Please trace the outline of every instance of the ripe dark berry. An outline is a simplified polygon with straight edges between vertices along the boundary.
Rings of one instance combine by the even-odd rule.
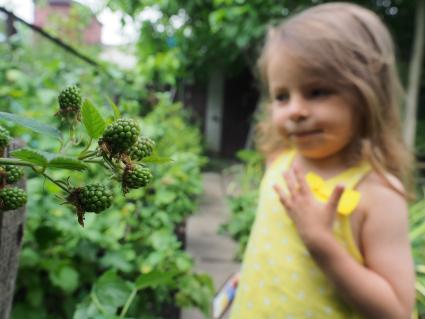
[[[75,196],[77,203],[78,208],[85,212],[93,212],[98,213],[106,209],[111,206],[112,202],[112,195],[111,191],[101,184],[96,183],[94,184],[87,185],[81,188],[77,188],[70,196]]]
[[[112,155],[123,153],[129,149],[136,142],[138,137],[140,133],[140,129],[138,125],[134,120],[130,119],[118,119],[107,127],[104,132],[103,135],[99,141],[100,144],[104,143]]]
[[[150,169],[142,165],[138,165],[133,167],[127,167],[124,172],[122,178],[122,185],[125,193],[128,188],[134,189],[146,186],[152,178],[152,174]]]
[[[0,190],[0,210],[4,211],[13,210],[17,209],[22,206],[27,202],[27,195],[25,191],[19,188],[15,187],[11,188],[4,188]]]
[[[64,110],[69,110],[73,109],[73,110],[77,111],[81,108],[82,100],[80,89],[77,85],[73,85],[73,86],[68,87],[61,91],[58,97],[59,104],[61,109]]]
[[[24,172],[22,168],[12,165],[3,165],[5,166],[0,166],[0,177],[1,175],[5,178],[5,182],[8,184],[12,184],[17,182],[23,176]]]
[[[1,153],[3,149],[7,147],[11,139],[10,134],[8,130],[1,126],[0,127],[0,151]]]
[[[152,139],[148,138],[149,137],[140,136],[136,142],[129,150],[129,155],[132,160],[139,161],[145,157],[150,156],[152,153],[155,143]]]

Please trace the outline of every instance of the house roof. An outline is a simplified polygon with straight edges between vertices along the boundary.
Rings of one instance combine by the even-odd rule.
[[[62,5],[69,5],[74,1],[72,0],[47,0],[48,4],[53,4],[53,5],[57,4]],[[39,1],[37,0],[33,0],[34,3],[36,3]]]
[[[48,0],[49,4],[71,4],[72,0],[49,0],[49,2]]]

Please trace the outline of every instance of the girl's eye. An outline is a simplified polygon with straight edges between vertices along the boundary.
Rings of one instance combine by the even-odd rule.
[[[289,98],[289,94],[287,93],[279,93],[275,95],[275,100],[280,101],[278,102],[283,102],[288,100]]]
[[[315,88],[311,90],[310,90],[309,94],[308,94],[310,98],[319,98],[326,97],[332,94],[332,92],[330,89],[320,88]]]

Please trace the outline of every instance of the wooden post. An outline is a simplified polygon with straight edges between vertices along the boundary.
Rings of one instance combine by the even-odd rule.
[[[16,278],[19,262],[19,252],[20,252],[23,235],[25,216],[25,207],[20,208],[20,209],[12,211],[0,212],[0,319],[7,319],[9,318],[12,306]],[[18,148],[18,144],[14,142],[8,151]],[[25,181],[20,181],[17,186],[24,189],[25,185]]]
[[[222,119],[223,108],[224,94],[224,74],[222,70],[214,70],[209,79],[208,88],[206,118],[205,133],[206,143],[207,149],[215,153],[219,153],[221,150]]]

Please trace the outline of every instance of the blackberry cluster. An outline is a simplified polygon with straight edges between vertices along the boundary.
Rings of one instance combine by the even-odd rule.
[[[136,142],[138,137],[140,133],[140,129],[138,125],[134,120],[130,119],[118,119],[107,127],[104,132],[103,135],[99,141],[100,146],[105,145],[108,151],[111,155],[115,155],[125,153]]]
[[[0,153],[1,153],[3,149],[7,147],[9,143],[11,138],[10,134],[8,130],[1,126],[0,127]]]
[[[97,183],[93,184],[87,185],[81,188],[78,188],[71,193],[69,198],[71,203],[75,204],[80,211],[84,212],[90,212],[99,213],[106,209],[110,207],[112,203],[112,195],[111,191],[107,189],[104,185]]]
[[[73,86],[68,87],[61,91],[58,97],[59,105],[62,110],[80,110],[82,102],[81,92],[79,87],[77,85],[73,85]]]
[[[150,169],[146,167],[141,165],[136,165],[138,166],[130,167],[126,168],[122,177],[122,185],[125,193],[129,189],[135,189],[146,186],[150,182],[152,178],[152,174]]]
[[[60,109],[57,114],[66,119],[73,120],[80,120],[80,111],[82,103],[82,98],[80,89],[77,85],[73,85],[68,87],[61,91],[58,97],[58,101],[59,103]]]
[[[155,142],[151,139],[147,137],[141,136],[140,136],[136,142],[129,150],[129,155],[132,160],[139,161],[146,157],[150,156],[152,153],[153,149],[155,146]]]
[[[5,166],[0,166],[0,175],[3,175],[4,179],[7,184],[13,184],[23,177],[24,173],[23,169],[14,165],[3,165]]]
[[[25,191],[19,188],[15,187],[11,188],[4,188],[0,190],[0,210],[4,211],[13,210],[17,209],[24,205],[27,201],[27,195]]]

